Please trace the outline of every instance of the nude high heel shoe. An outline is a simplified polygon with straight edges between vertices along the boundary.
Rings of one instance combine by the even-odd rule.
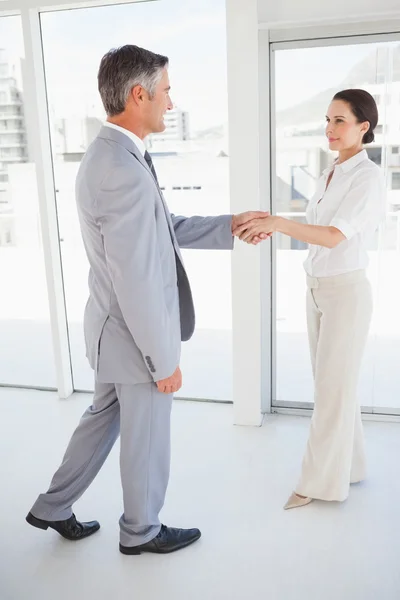
[[[300,507],[304,506],[312,502],[314,500],[312,498],[306,497],[304,498],[299,496],[294,492],[293,492],[284,506],[284,510]]]

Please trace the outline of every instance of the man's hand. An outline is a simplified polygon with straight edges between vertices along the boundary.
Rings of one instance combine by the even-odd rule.
[[[258,211],[249,211],[237,215],[233,215],[232,220],[232,235],[238,235],[238,229],[242,232],[246,229],[246,224],[258,219],[264,218],[270,215],[270,212]],[[254,246],[261,242],[262,239],[266,239],[267,235],[261,238],[255,236],[252,242]]]
[[[181,371],[179,365],[171,377],[158,381],[157,385],[159,392],[167,394],[172,394],[177,392],[181,388],[182,384],[182,376]]]
[[[254,236],[251,241],[250,244],[255,245],[257,245],[262,241],[272,236],[272,233],[264,234],[266,233],[262,233],[258,236]]]

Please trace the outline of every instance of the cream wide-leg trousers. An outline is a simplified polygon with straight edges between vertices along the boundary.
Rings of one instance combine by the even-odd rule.
[[[344,501],[349,493],[349,485],[365,478],[365,461],[364,442],[360,408],[357,398],[357,388],[362,358],[368,335],[372,313],[372,290],[364,270],[358,270],[353,272],[331,277],[315,278],[307,276],[307,322],[312,366],[315,384],[314,411],[311,423],[309,438],[303,462],[301,476],[295,491],[300,495],[328,501]]]

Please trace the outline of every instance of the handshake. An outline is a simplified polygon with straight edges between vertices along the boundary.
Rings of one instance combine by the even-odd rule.
[[[232,235],[249,244],[257,245],[257,244],[271,236],[276,230],[278,219],[279,217],[271,216],[269,212],[255,211],[249,211],[238,215],[234,215],[232,219]]]

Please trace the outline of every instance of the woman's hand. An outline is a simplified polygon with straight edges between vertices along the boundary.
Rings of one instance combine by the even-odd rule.
[[[255,244],[264,239],[271,236],[276,230],[277,222],[280,217],[272,216],[262,218],[258,218],[244,224],[236,228],[233,233],[238,236],[240,240],[250,243]]]

